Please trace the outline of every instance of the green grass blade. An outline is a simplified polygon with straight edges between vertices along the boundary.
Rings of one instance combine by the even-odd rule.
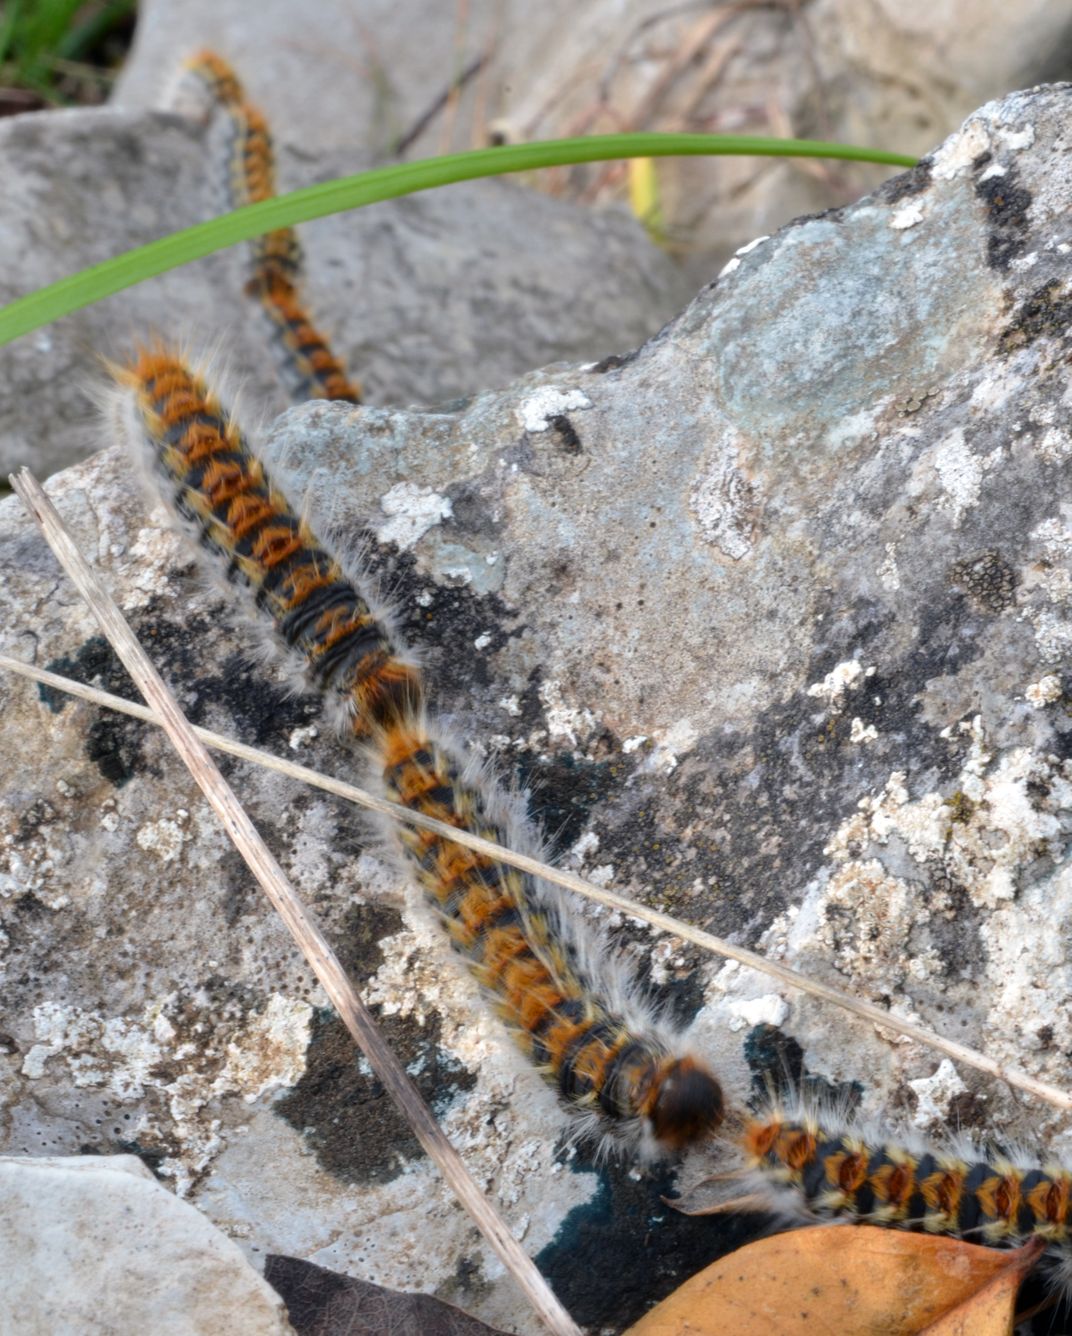
[[[764,137],[642,133],[585,137],[489,148],[380,168],[275,197],[175,233],[84,270],[19,299],[0,310],[0,346],[58,318],[151,277],[260,234],[338,212],[466,180],[556,166],[639,157],[734,155],[828,158],[903,167],[914,167],[916,160],[905,155],[821,141],[775,139]]]

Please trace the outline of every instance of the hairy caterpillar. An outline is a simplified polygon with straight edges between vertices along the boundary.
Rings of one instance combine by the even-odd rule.
[[[279,639],[302,656],[313,681],[342,700],[348,729],[360,740],[387,796],[415,810],[498,842],[534,844],[533,836],[499,785],[465,760],[425,712],[421,676],[391,630],[288,504],[204,380],[165,348],[144,351],[129,370],[118,373],[129,411],[121,415],[126,434],[147,444],[156,470],[168,484],[171,505],[226,565],[227,575],[248,585],[258,605],[272,616]],[[603,947],[584,938],[556,891],[529,876],[427,831],[405,828],[396,835],[405,865],[438,910],[453,940],[532,1060],[568,1106],[586,1119],[586,1127],[643,1153],[684,1147],[710,1134],[721,1121],[723,1104],[719,1083],[700,1061],[679,1051],[678,1037],[655,1017],[618,972]]]
[[[296,399],[320,398],[360,403],[360,387],[348,377],[342,365],[307,314],[299,292],[302,263],[301,247],[293,229],[285,228],[266,233],[251,242],[250,276],[245,288],[258,302],[271,327],[271,342],[282,378]],[[227,208],[232,209],[269,199],[275,195],[275,168],[271,134],[264,115],[247,101],[239,80],[229,64],[212,51],[201,51],[185,61],[176,101],[180,107],[189,102],[190,84],[207,92],[212,103],[226,118],[229,134],[225,197]]]
[[[1019,1153],[986,1152],[966,1139],[952,1139],[940,1148],[920,1138],[887,1136],[883,1129],[855,1122],[841,1107],[801,1094],[771,1101],[762,1116],[747,1118],[734,1136],[732,1150],[744,1163],[723,1178],[747,1185],[746,1195],[725,1205],[769,1210],[791,1225],[836,1220],[942,1235],[992,1247],[1013,1248],[1035,1237],[1044,1241],[1052,1282],[1067,1295],[1072,1283],[1072,1173],[1056,1164],[1035,1164]]]

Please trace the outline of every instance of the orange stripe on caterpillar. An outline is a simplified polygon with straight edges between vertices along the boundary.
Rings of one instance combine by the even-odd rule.
[[[232,67],[221,56],[209,49],[201,49],[182,61],[181,74],[199,80],[221,106],[233,106],[242,104],[245,100],[244,91]]]
[[[171,486],[170,502],[183,518],[195,526],[203,543],[226,561],[229,578],[239,577],[253,589],[257,603],[271,613],[282,641],[305,657],[312,680],[347,700],[356,733],[363,733],[419,706],[420,684],[415,668],[396,659],[388,633],[344,575],[335,559],[317,543],[302,520],[293,512],[207,384],[171,352],[160,348],[143,351],[130,369],[118,373],[119,382],[131,391],[140,434],[151,450],[156,469]]]
[[[202,541],[251,587],[285,643],[303,654],[313,679],[343,696],[369,761],[381,772],[385,793],[409,808],[495,841],[509,843],[514,831],[505,812],[507,804],[491,779],[471,776],[459,755],[425,720],[420,677],[367,602],[288,504],[206,383],[166,349],[145,351],[120,379],[131,393],[139,434],[147,440],[178,512],[195,525]],[[696,1058],[676,1054],[676,1037],[626,993],[616,1002],[619,989],[595,943],[582,942],[582,931],[557,892],[525,874],[431,832],[404,827],[394,833],[407,867],[442,916],[451,936],[537,1069],[604,1140],[649,1150],[681,1148],[707,1137],[721,1122],[724,1101],[716,1078]]]

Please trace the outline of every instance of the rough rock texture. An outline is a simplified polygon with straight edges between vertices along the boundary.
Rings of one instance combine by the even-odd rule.
[[[368,537],[444,708],[477,745],[535,788],[534,807],[572,865],[1061,1083],[1072,1046],[1072,885],[1067,860],[1072,790],[1072,501],[1069,497],[1070,87],[1017,95],[982,110],[924,164],[851,208],[793,225],[748,252],[656,338],[626,358],[545,370],[447,413],[313,405],[288,413],[266,447],[319,526]],[[493,1325],[536,1328],[321,1009],[323,1001],[160,738],[134,725],[0,678],[0,755],[25,758],[7,780],[0,911],[4,937],[0,1128],[16,1152],[135,1151],[250,1249],[288,1254],[393,1287],[430,1289]],[[561,1115],[534,1074],[519,1067],[501,1030],[340,805],[228,762],[239,793],[336,941],[462,1150],[581,1322],[619,1327],[749,1224],[681,1219],[660,1204],[671,1174],[639,1177],[555,1154]],[[885,1118],[1001,1131],[1072,1158],[1053,1112],[750,975],[627,928],[638,972],[651,975],[741,1099],[762,1070],[799,1061]],[[109,451],[53,480],[51,490],[197,721],[346,774],[346,750],[317,731],[315,703],[284,698],[270,669],[248,667],[249,632],[195,579],[187,552],[143,506],[128,465]],[[15,501],[0,508],[4,649],[117,688],[122,678]]]
[[[156,1336],[283,1336],[292,1331],[282,1300],[245,1259],[240,1249],[197,1211],[161,1187],[140,1161],[129,1154],[109,1157],[39,1158],[0,1157],[0,1267],[5,1279],[0,1291],[0,1330],[26,1336],[52,1336],[75,1332],[88,1336],[124,1336],[128,1333],[151,1332]]]
[[[503,381],[545,360],[602,356],[628,347],[653,332],[688,297],[681,275],[622,210],[593,212],[533,194],[515,184],[491,180],[426,194],[319,221],[303,229],[309,306],[341,356],[362,378],[370,401],[437,403]],[[216,135],[174,114],[93,109],[19,116],[0,122],[0,156],[5,164],[0,213],[0,249],[16,259],[0,278],[0,303],[219,212],[222,153]],[[248,413],[265,422],[290,403],[266,352],[267,326],[255,302],[243,296],[245,247],[237,247],[148,281],[0,349],[0,475],[27,463],[43,476],[101,446],[88,390],[102,381],[100,357],[129,358],[134,339],[154,329],[217,349],[242,383]],[[279,151],[280,187],[293,188],[356,171],[369,164],[361,148],[322,150],[312,143]]]
[[[1072,15],[1063,0],[830,0],[806,0],[802,4],[668,5],[662,0],[547,0],[535,7],[520,0],[471,0],[466,6],[365,0],[358,18],[346,0],[329,0],[309,10],[285,0],[265,0],[253,25],[241,0],[147,0],[140,7],[135,47],[115,93],[121,106],[151,106],[174,54],[209,42],[239,61],[282,134],[295,145],[359,146],[388,161],[399,138],[415,130],[455,77],[483,57],[485,63],[454,100],[429,117],[406,151],[413,157],[481,146],[495,133],[522,140],[627,128],[811,136],[923,154],[985,100],[1038,82],[1072,77]],[[790,217],[851,200],[889,174],[882,169],[846,165],[725,159],[661,163],[658,169],[670,239],[695,259],[697,282],[709,275],[711,255],[726,257],[745,239],[773,230]],[[597,167],[536,176],[534,186],[589,199],[622,198],[626,176],[619,167]]]

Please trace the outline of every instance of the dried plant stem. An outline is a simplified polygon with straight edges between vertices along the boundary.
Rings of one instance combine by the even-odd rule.
[[[587,898],[773,978],[787,986],[820,998],[871,1022],[880,1029],[914,1040],[1064,1110],[1072,1110],[1072,1096],[1015,1068],[1008,1067],[975,1050],[945,1038],[832,987],[810,979],[792,969],[570,873],[388,801],[358,787],[196,726],[192,731],[206,745],[323,790],[384,815],[426,829],[497,860],[543,878]],[[159,726],[163,721],[147,707],[0,654],[1,667],[104,707],[111,708]]]
[[[509,1232],[506,1223],[478,1187],[395,1056],[343,970],[323,932],[302,903],[131,630],[121,612],[80,553],[55,508],[29,470],[24,469],[11,477],[12,486],[39,526],[50,547],[99,622],[103,631],[145,698],[255,877],[283,920],[376,1075],[397,1104],[423,1148],[433,1159],[451,1188],[549,1329],[564,1336],[581,1336],[580,1331],[556,1299],[549,1286]]]

